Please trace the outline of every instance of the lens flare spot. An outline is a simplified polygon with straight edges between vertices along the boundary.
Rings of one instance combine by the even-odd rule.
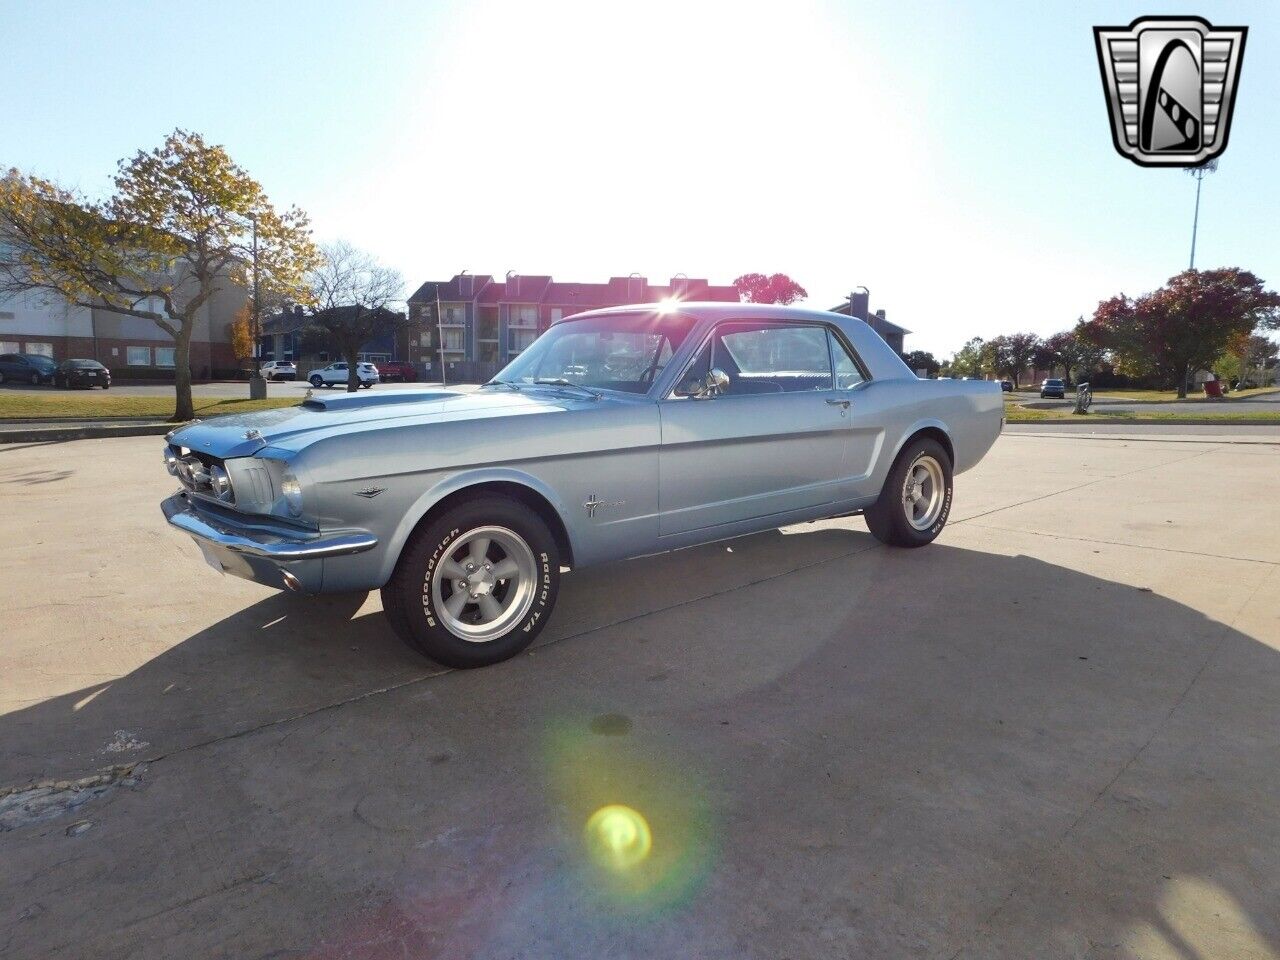
[[[589,851],[594,860],[602,866],[615,871],[622,872],[644,861],[651,851],[652,839],[650,828],[645,818],[637,811],[625,805],[613,804],[600,808],[588,819],[585,830],[585,840]]]

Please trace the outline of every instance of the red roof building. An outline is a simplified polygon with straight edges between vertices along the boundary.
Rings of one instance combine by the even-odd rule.
[[[605,283],[558,282],[548,275],[523,276],[511,271],[500,281],[489,275],[458,274],[446,281],[425,281],[408,299],[410,318],[421,322],[416,345],[408,343],[410,359],[429,363],[442,357],[448,364],[467,361],[502,366],[524,349],[553,322],[567,316],[597,308],[638,303],[653,303],[668,299],[735,302],[740,299],[733,285],[711,285],[707,280],[676,276],[666,285],[653,285],[638,274],[611,278]],[[436,316],[437,301],[441,316]]]

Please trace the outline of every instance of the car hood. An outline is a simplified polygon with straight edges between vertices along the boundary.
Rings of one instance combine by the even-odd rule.
[[[319,439],[342,433],[434,422],[559,412],[603,401],[581,399],[547,391],[516,392],[502,389],[463,393],[453,391],[422,389],[311,397],[298,406],[238,414],[231,414],[195,421],[168,434],[170,443],[221,458],[249,456],[269,446],[290,453]]]

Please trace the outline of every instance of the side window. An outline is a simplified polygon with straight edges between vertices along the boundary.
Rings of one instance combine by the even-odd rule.
[[[849,353],[842,341],[829,330],[828,335],[831,342],[831,349],[835,364],[836,389],[848,389],[861,383],[865,380],[857,364]]]
[[[695,359],[685,372],[673,393],[677,396],[687,396],[695,392],[699,389],[700,384],[704,383],[711,368],[711,362],[712,350],[715,338],[713,336],[703,347]]]
[[[730,384],[724,395],[803,392],[831,390],[833,380],[825,327],[790,324],[749,323],[722,324],[713,340],[713,366],[720,368],[729,376]]]

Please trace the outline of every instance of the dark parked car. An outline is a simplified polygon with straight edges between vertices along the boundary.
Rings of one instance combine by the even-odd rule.
[[[57,366],[54,381],[55,386],[63,388],[85,387],[90,388],[99,386],[107,390],[110,386],[110,371],[97,361],[89,359],[68,359]]]
[[[1013,383],[1007,379],[999,381],[1001,388],[1003,392],[1011,393],[1013,390]]]
[[[1041,385],[1040,394],[1040,398],[1052,398],[1065,399],[1065,385],[1063,380],[1054,378],[1043,380]]]
[[[380,378],[384,382],[394,380],[405,382],[413,382],[417,380],[417,372],[413,363],[392,360],[378,362],[377,366]]]
[[[41,355],[16,353],[18,354],[0,354],[0,383],[7,382],[24,383],[34,385],[52,382],[57,365],[52,358]]]

